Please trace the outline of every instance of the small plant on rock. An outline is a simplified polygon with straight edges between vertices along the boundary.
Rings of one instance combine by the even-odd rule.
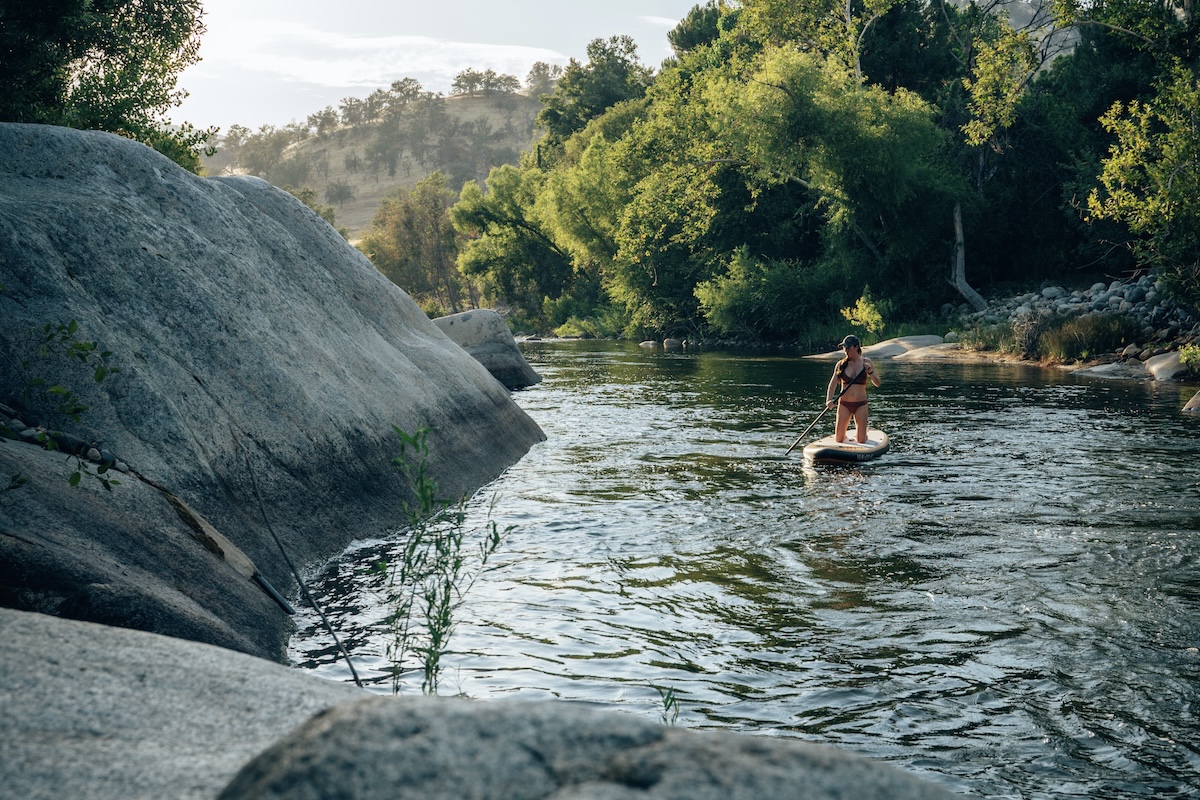
[[[112,352],[101,349],[97,343],[79,338],[80,327],[75,319],[65,323],[47,323],[40,329],[31,330],[32,341],[29,346],[36,354],[20,361],[22,399],[27,406],[40,407],[44,413],[62,422],[68,420],[78,423],[88,407],[72,387],[63,383],[54,383],[39,375],[38,364],[53,361],[65,361],[83,366],[96,384],[120,370],[111,364]],[[58,430],[40,430],[36,441],[48,451],[65,451],[70,472],[67,481],[77,487],[85,475],[93,477],[107,490],[120,483],[107,475],[111,464],[103,463],[93,469],[85,457],[87,444]],[[8,357],[9,366],[13,366],[17,359]]]
[[[421,666],[423,692],[436,695],[443,656],[447,653],[456,622],[456,614],[476,579],[488,568],[488,562],[511,528],[501,531],[490,518],[475,547],[469,547],[470,535],[466,528],[466,497],[452,504],[439,499],[437,483],[428,472],[427,428],[410,435],[393,425],[401,441],[401,454],[393,462],[409,481],[416,500],[405,508],[409,526],[403,548],[393,563],[382,562],[377,568],[386,573],[386,598],[390,613],[385,620],[390,635],[386,656],[391,665],[392,694],[399,694],[408,656],[415,655]]]

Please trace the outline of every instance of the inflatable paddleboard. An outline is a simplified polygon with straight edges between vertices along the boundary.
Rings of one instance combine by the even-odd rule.
[[[865,462],[881,456],[888,451],[890,444],[887,434],[880,430],[867,428],[867,441],[861,444],[856,441],[856,433],[852,428],[847,433],[846,440],[841,443],[835,442],[835,435],[831,434],[806,445],[803,449],[803,455],[806,461],[819,464],[841,464]]]

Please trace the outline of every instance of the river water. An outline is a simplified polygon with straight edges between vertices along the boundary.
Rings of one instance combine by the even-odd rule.
[[[897,765],[957,792],[992,798],[1200,797],[1200,420],[1178,412],[1196,387],[1092,379],[1053,370],[989,364],[878,362],[884,386],[871,392],[871,425],[889,431],[893,450],[875,462],[855,467],[808,467],[784,450],[820,410],[831,365],[773,353],[645,351],[628,343],[527,344],[526,356],[546,380],[514,396],[549,437],[470,502],[470,528],[515,526],[467,598],[441,678],[441,693],[481,698],[560,698],[662,719],[672,714],[663,692],[675,695],[678,726],[794,738],[829,744]],[[314,576],[313,588],[376,691],[389,693],[378,584],[365,569],[396,545],[364,541]],[[310,614],[291,644],[295,664],[335,681],[350,675]],[[830,413],[810,438],[830,432]]]

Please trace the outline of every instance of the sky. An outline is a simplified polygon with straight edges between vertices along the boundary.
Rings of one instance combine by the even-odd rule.
[[[572,58],[586,62],[586,45],[593,39],[623,34],[635,38],[641,62],[656,69],[671,52],[666,35],[699,0],[291,0],[203,0],[205,33],[201,40],[200,62],[181,73],[178,86],[190,94],[169,116],[174,123],[189,122],[200,128],[238,124],[256,130],[263,125],[283,126],[349,97],[363,97],[404,77],[416,78],[426,90],[449,93],[453,77],[465,68],[492,69],[524,79],[535,60],[564,65]]]

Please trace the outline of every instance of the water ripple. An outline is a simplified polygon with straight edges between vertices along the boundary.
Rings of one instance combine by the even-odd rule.
[[[656,718],[663,712],[660,690],[671,688],[682,703],[679,724],[832,743],[901,765],[955,791],[993,798],[1200,797],[1200,607],[1200,485],[1195,422],[1178,414],[1178,388],[1136,383],[1105,383],[1027,367],[880,363],[885,386],[872,394],[872,423],[892,433],[893,452],[859,468],[808,468],[782,452],[819,409],[829,365],[775,355],[649,353],[609,342],[535,348],[527,353],[546,381],[516,397],[550,437],[470,503],[470,525],[514,525],[495,569],[477,582],[461,615],[442,686],[475,697],[554,697],[608,706]],[[395,541],[360,543],[316,576],[317,593],[353,647],[359,671],[381,676],[387,668],[379,578],[364,567],[389,555]],[[291,649],[298,665],[336,681],[350,677],[314,620],[306,617]]]

